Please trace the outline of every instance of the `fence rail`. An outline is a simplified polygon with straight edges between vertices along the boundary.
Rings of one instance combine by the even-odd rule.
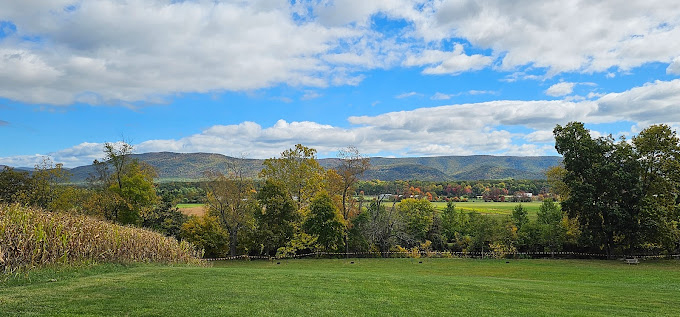
[[[347,253],[339,252],[316,252],[279,257],[273,256],[257,256],[243,255],[203,259],[207,261],[251,260],[293,259],[311,257],[338,257],[338,256],[355,258],[368,257],[412,257],[417,254],[419,257],[428,258],[511,258],[538,257],[568,257],[591,258],[606,258],[607,254],[575,252],[522,252],[506,253],[484,252],[441,252],[437,251],[429,252],[424,251],[420,252],[390,251],[388,252],[351,252]],[[612,255],[612,258],[662,259],[680,259],[680,254],[676,255]]]

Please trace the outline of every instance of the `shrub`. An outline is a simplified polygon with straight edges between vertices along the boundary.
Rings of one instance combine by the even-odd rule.
[[[207,215],[200,217],[190,217],[188,221],[183,224],[181,228],[181,236],[195,245],[204,251],[204,256],[208,258],[221,257],[225,255],[228,249],[229,237],[225,229],[220,225],[216,218]]]
[[[7,274],[20,270],[34,268],[56,263],[71,264],[86,262],[107,262],[122,263],[145,262],[176,263],[197,263],[195,248],[187,242],[179,242],[175,239],[165,237],[155,232],[143,229],[118,225],[86,216],[55,212],[51,213],[38,208],[23,207],[18,205],[0,205],[0,272]]]

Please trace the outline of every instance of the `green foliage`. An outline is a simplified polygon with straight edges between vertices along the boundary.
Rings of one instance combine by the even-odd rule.
[[[44,159],[41,164],[36,165],[34,171],[30,174],[25,171],[17,171],[9,167],[4,167],[0,174],[0,203],[17,203],[44,208],[54,207],[53,201],[59,199],[63,192],[68,187],[59,185],[59,183],[68,181],[69,173],[63,169],[61,164],[54,165],[50,159]],[[65,199],[61,198],[62,202]]]
[[[123,224],[141,224],[143,214],[151,210],[158,200],[153,180],[157,175],[152,166],[131,158],[132,146],[123,142],[118,143],[106,143],[104,147],[105,162],[94,161],[94,165],[97,169],[97,173],[90,176],[89,181],[90,188],[96,192],[84,203],[88,207],[87,214],[97,214],[113,221]]]
[[[119,204],[115,212],[115,216],[114,220],[122,224],[140,224],[141,220],[141,214],[151,208],[158,200],[154,186],[153,180],[155,173],[149,166],[145,166],[136,161],[131,161],[124,168],[126,172],[117,173],[115,181],[110,184],[108,190],[117,195],[122,199],[123,204]]]
[[[405,224],[405,233],[409,235],[408,243],[409,247],[414,245],[420,241],[424,241],[428,231],[433,221],[434,216],[436,212],[431,203],[425,199],[413,199],[409,198],[403,200],[397,205],[397,209]]]
[[[566,216],[562,211],[558,205],[551,200],[545,200],[542,205],[537,215],[537,219],[536,221],[539,233],[539,241],[544,247],[546,251],[554,252],[561,251],[567,239],[567,228],[563,220]]]
[[[5,166],[0,173],[0,203],[4,203],[8,204],[13,203],[23,203],[26,201],[31,189],[31,179],[29,173],[25,171],[18,171],[10,167]]]
[[[164,235],[173,237],[179,241],[181,238],[181,227],[188,219],[188,217],[180,212],[178,208],[173,207],[171,200],[167,197],[164,197],[161,202],[152,209],[142,214],[142,221],[141,226],[152,229],[157,232],[164,234]]]
[[[208,214],[217,218],[220,224],[229,233],[230,247],[230,254],[235,257],[239,243],[239,236],[244,235],[243,230],[251,229],[253,227],[254,215],[259,207],[254,199],[254,189],[251,181],[244,178],[242,172],[235,167],[234,173],[227,175],[219,173],[214,174],[212,179],[207,184],[208,189],[207,202],[207,208]]]
[[[259,175],[260,177],[273,180],[282,184],[290,197],[297,200],[299,208],[308,205],[312,197],[321,189],[324,170],[319,164],[316,158],[316,150],[297,144],[294,148],[283,151],[280,158],[272,158],[268,159],[263,162],[263,168]]]
[[[645,251],[653,251],[659,249],[673,252],[672,246],[680,240],[680,206],[680,141],[675,131],[671,130],[668,125],[653,125],[640,132],[638,136],[634,136],[632,140],[638,155],[641,168],[641,174],[640,185],[643,190],[640,229]]]
[[[565,174],[563,180],[569,190],[569,197],[563,201],[562,206],[572,218],[578,218],[582,244],[593,249],[603,249],[610,255],[613,251],[624,252],[632,252],[639,249],[672,252],[678,249],[677,241],[680,234],[678,227],[678,190],[680,186],[678,171],[680,154],[680,143],[676,135],[668,126],[662,125],[649,127],[633,138],[632,144],[623,139],[618,143],[610,136],[593,139],[581,123],[573,122],[563,127],[558,125],[555,129],[556,148],[564,157]]]
[[[305,232],[315,237],[317,243],[321,246],[323,251],[330,251],[339,250],[342,245],[344,226],[342,216],[333,203],[327,192],[321,192],[312,199],[309,209],[309,213],[307,218],[303,224],[303,228]]]
[[[515,226],[519,229],[520,229],[526,224],[529,222],[528,213],[528,211],[523,207],[521,203],[514,207],[511,218]]]
[[[285,245],[277,249],[276,256],[280,258],[291,257],[296,256],[294,255],[309,253],[316,249],[317,243],[317,237],[306,233],[307,232],[297,231],[290,240],[286,241]]]
[[[255,213],[255,231],[259,245],[257,247],[261,254],[273,255],[277,249],[283,246],[292,239],[295,232],[295,224],[299,219],[299,215],[296,210],[296,205],[286,190],[284,185],[273,180],[267,180],[264,186],[257,194],[257,199],[262,208]]]
[[[228,249],[228,233],[224,230],[215,217],[204,216],[202,217],[191,217],[182,225],[180,234],[183,238],[204,251],[204,257],[211,258],[224,256]]]
[[[394,208],[387,209],[384,205],[381,200],[373,200],[364,213],[367,220],[361,222],[360,228],[369,243],[377,247],[380,252],[386,253],[396,245],[398,236],[402,232],[403,222]]]

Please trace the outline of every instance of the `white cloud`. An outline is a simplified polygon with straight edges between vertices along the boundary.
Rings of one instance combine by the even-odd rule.
[[[508,70],[525,65],[548,69],[548,74],[572,71],[581,72],[606,71],[612,67],[625,71],[650,62],[668,63],[680,50],[680,42],[673,40],[680,37],[680,12],[675,1],[626,1],[624,5],[616,1],[582,2],[554,0],[526,1],[521,4],[500,0],[483,1],[465,0],[435,2],[432,18],[416,25],[420,36],[434,40],[452,37],[466,38],[472,45],[492,49],[498,53],[505,53],[500,68]]]
[[[575,83],[567,82],[560,82],[549,87],[545,92],[546,95],[553,96],[562,96],[570,94],[573,92],[573,88],[575,85]]]
[[[298,143],[316,148],[322,156],[333,156],[337,149],[353,144],[363,153],[368,155],[378,153],[393,153],[397,155],[460,155],[475,154],[530,155],[555,154],[552,144],[552,130],[556,124],[565,124],[571,121],[579,121],[592,124],[603,123],[634,122],[633,130],[655,123],[666,123],[676,127],[680,126],[680,113],[676,110],[680,102],[680,79],[669,81],[657,81],[622,92],[606,94],[595,100],[570,101],[562,100],[538,100],[534,101],[504,100],[423,108],[407,111],[390,112],[372,116],[349,116],[350,127],[342,127],[306,121],[292,122],[280,120],[270,127],[265,127],[253,122],[245,122],[235,125],[217,125],[195,134],[178,139],[150,140],[139,143],[135,147],[138,152],[168,151],[181,152],[212,152],[235,156],[245,153],[254,158],[264,158],[276,156],[282,151]],[[94,159],[101,157],[102,145],[97,143],[83,143],[71,148],[47,154],[56,162],[63,162],[67,167],[88,164]],[[40,161],[42,155],[0,157],[0,164],[19,166],[31,166]],[[505,127],[522,127],[531,130],[525,133],[510,132]],[[607,131],[592,130],[594,136],[606,135]]]
[[[545,143],[554,142],[554,138],[552,130],[539,130],[530,133],[524,136],[525,139],[530,142],[537,143]]]
[[[395,98],[400,99],[406,98],[419,95],[417,92],[407,92],[405,93],[400,94],[396,96],[395,97]]]
[[[674,58],[670,65],[667,67],[666,72],[668,74],[680,75],[680,56],[675,58]]]
[[[0,1],[0,20],[14,24],[17,28],[0,41],[0,96],[27,103],[62,105],[78,102],[123,104],[136,101],[157,102],[176,93],[254,90],[285,84],[305,89],[335,85],[357,85],[364,79],[364,71],[401,65],[422,67],[423,74],[455,74],[487,68],[504,71],[523,71],[525,66],[537,72],[520,78],[539,78],[565,72],[605,72],[612,76],[651,62],[669,63],[668,74],[680,74],[678,59],[680,48],[680,14],[676,1],[628,1],[623,5],[616,1],[581,2],[554,0],[528,0],[520,5],[503,0],[478,1],[472,0],[451,1],[389,0],[382,1],[340,0],[292,2],[281,0],[225,1],[114,1],[35,0],[35,1]],[[384,31],[372,23],[375,16],[403,22],[403,29]],[[455,44],[451,51],[441,49],[452,40],[489,53],[467,55],[462,44]]]
[[[333,84],[356,84],[363,78],[352,69],[336,68],[338,64],[351,62],[351,58],[334,61],[325,59],[326,55],[334,55],[341,42],[351,44],[352,50],[356,50],[364,32],[350,26],[328,27],[312,21],[297,21],[291,17],[295,7],[284,1],[215,2],[211,1],[138,1],[126,2],[104,0],[79,2],[71,11],[63,9],[72,2],[50,1],[29,5],[19,1],[0,2],[0,20],[11,21],[18,31],[0,42],[0,96],[24,102],[63,105],[79,101],[95,103],[113,103],[157,100],[161,97],[178,92],[242,91],[263,88],[284,83],[292,86],[323,87]],[[381,53],[367,50],[345,53],[368,57],[362,69],[373,67],[370,61],[388,59]],[[37,43],[24,38],[37,38]]]
[[[452,95],[442,93],[438,92],[434,94],[430,99],[435,100],[447,100],[451,99]]]
[[[619,93],[610,93],[600,97],[597,101],[599,106],[597,111],[594,115],[609,121],[618,119],[631,121],[646,125],[657,123],[665,123],[674,124],[680,122],[680,112],[678,108],[680,104],[680,79],[676,79],[669,81],[656,81]]]
[[[483,90],[470,90],[469,89],[468,94],[473,95],[492,94],[496,94],[498,93],[497,91]]]
[[[310,100],[318,98],[323,96],[323,95],[315,91],[306,91],[302,97],[299,99],[304,100]]]
[[[403,63],[404,66],[417,66],[430,65],[423,70],[423,74],[437,75],[446,74],[457,74],[462,72],[482,69],[490,65],[493,61],[492,57],[479,54],[470,55],[466,55],[462,44],[456,44],[452,52],[448,52],[437,50],[426,50],[418,55],[410,55]]]

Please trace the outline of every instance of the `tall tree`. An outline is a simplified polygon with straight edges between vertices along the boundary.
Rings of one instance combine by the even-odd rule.
[[[58,197],[60,190],[59,183],[67,182],[70,175],[67,171],[63,169],[63,164],[58,163],[54,164],[50,158],[44,158],[41,163],[36,165],[31,176],[31,194],[29,198],[31,204],[45,208],[49,207],[54,199]]]
[[[255,214],[256,233],[257,239],[261,253],[269,255],[275,254],[278,248],[283,246],[294,237],[295,229],[295,223],[299,220],[299,215],[296,211],[296,206],[283,184],[279,183],[272,179],[268,179],[258,193],[257,198],[262,208],[257,210]]]
[[[415,199],[409,198],[403,200],[397,205],[397,209],[405,224],[405,231],[408,235],[407,244],[414,245],[420,241],[424,241],[427,236],[427,233],[433,221],[436,211],[429,200],[425,199]]]
[[[364,233],[370,243],[378,247],[384,258],[387,257],[389,249],[396,244],[398,235],[401,231],[402,226],[402,222],[394,207],[388,210],[383,203],[383,199],[379,198],[372,201],[367,209],[367,218],[366,223],[363,227]]]
[[[359,179],[370,166],[370,160],[362,156],[356,147],[350,146],[339,151],[338,156],[340,160],[340,164],[337,168],[337,172],[342,180],[342,215],[346,229],[344,235],[344,242],[346,249],[347,256],[349,256],[349,246],[348,239],[352,224],[351,219],[361,211],[357,203],[353,197],[356,191],[356,185]]]
[[[104,145],[105,161],[113,167],[113,177],[119,189],[122,190],[123,186],[123,176],[127,173],[132,161],[131,155],[133,151],[133,146],[123,141],[115,143],[107,142]],[[95,166],[98,162],[95,159]]]
[[[593,139],[587,129],[580,122],[572,122],[563,127],[558,124],[554,131],[557,152],[563,155],[565,170],[564,181],[569,189],[569,197],[562,202],[562,206],[572,218],[578,218],[583,245],[605,250],[610,257],[613,250],[618,247],[628,249],[637,229],[635,221],[639,213],[639,171],[637,159],[631,146],[623,140],[617,144],[611,136]]]
[[[529,222],[528,213],[527,209],[523,207],[521,203],[514,207],[512,212],[511,219],[519,231],[523,226]]]
[[[298,209],[308,205],[312,197],[321,189],[324,170],[319,164],[316,158],[316,150],[297,143],[294,148],[283,151],[280,158],[274,158],[266,159],[263,163],[263,169],[260,171],[259,176],[266,179],[271,179],[283,184],[289,196],[297,201]]]
[[[243,169],[238,166],[233,165],[228,176],[218,172],[209,173],[208,176],[211,177],[211,181],[207,182],[207,208],[210,215],[216,217],[220,223],[229,234],[230,246],[230,253],[233,257],[237,252],[239,233],[242,229],[252,223],[256,207],[253,195],[254,188],[251,181],[245,178]]]
[[[317,239],[317,243],[322,246],[324,251],[329,251],[334,250],[342,245],[344,226],[339,212],[333,203],[327,192],[320,192],[311,202],[309,209],[309,214],[303,225],[303,229]]]
[[[653,125],[641,131],[638,136],[634,136],[632,140],[638,155],[641,169],[640,185],[643,193],[640,223],[643,238],[647,245],[652,245],[670,251],[675,248],[680,240],[680,187],[680,141],[675,131],[666,125]]]
[[[88,179],[97,191],[86,204],[93,209],[97,209],[108,219],[124,224],[141,224],[141,214],[151,209],[158,201],[153,180],[157,175],[153,167],[131,157],[133,146],[125,142],[105,143],[104,148],[104,161],[95,160],[94,164],[98,175],[91,175]]]
[[[562,211],[559,206],[550,199],[545,199],[541,205],[537,214],[537,220],[536,220],[539,230],[540,237],[539,238],[541,243],[544,247],[545,251],[554,252],[561,250],[566,240],[567,229],[563,224],[563,220],[564,216]]]

